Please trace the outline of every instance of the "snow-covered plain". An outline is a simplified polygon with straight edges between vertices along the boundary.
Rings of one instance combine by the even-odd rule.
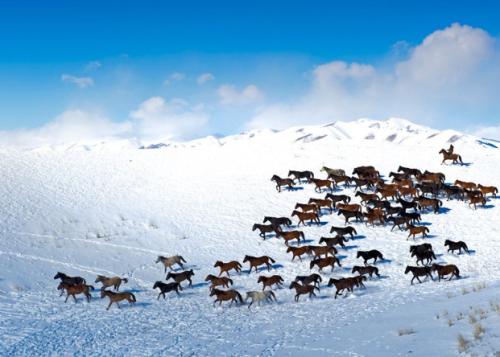
[[[458,320],[450,327],[446,321],[459,312],[500,301],[500,280],[499,199],[490,199],[485,208],[471,209],[463,202],[446,200],[441,213],[423,215],[432,235],[428,238],[441,261],[458,265],[463,279],[410,285],[410,276],[404,274],[405,265],[416,263],[408,251],[407,233],[378,226],[374,228],[355,223],[359,235],[338,252],[344,267],[325,272],[323,286],[317,298],[302,298],[296,304],[288,284],[298,274],[310,274],[309,261],[292,262],[281,239],[269,238],[264,241],[250,228],[266,215],[289,216],[296,202],[307,202],[309,197],[324,197],[305,184],[298,190],[277,193],[270,178],[274,173],[285,177],[289,169],[312,170],[319,177],[327,176],[318,170],[324,165],[351,171],[357,165],[373,165],[386,176],[400,165],[444,172],[448,182],[460,179],[500,187],[500,152],[495,143],[452,131],[437,131],[402,120],[373,121],[366,119],[355,122],[292,128],[279,132],[261,130],[223,138],[210,137],[185,143],[168,143],[157,149],[142,149],[134,142],[120,141],[92,144],[80,143],[26,150],[0,148],[0,355],[224,355],[341,355],[356,356],[423,355],[450,356],[458,354],[456,334],[461,333],[471,341],[466,352],[493,356],[500,348],[500,340],[493,330],[500,325],[500,316],[494,310],[483,321],[486,331],[481,341],[472,339],[469,324]],[[213,307],[204,278],[208,273],[219,273],[213,266],[216,260],[240,260],[246,255],[271,255],[277,262],[273,272],[285,277],[285,288],[275,291],[279,302],[249,309],[245,305]],[[136,293],[137,305],[105,310],[107,299],[100,300],[97,288],[90,305],[80,298],[77,304],[60,297],[53,276],[58,271],[81,276],[93,283],[96,274],[119,275],[130,279],[121,289]],[[367,281],[367,289],[334,300],[334,288],[325,287],[329,277],[350,276],[350,267],[362,262],[354,257],[357,250],[379,249],[388,261],[378,264],[383,278]],[[169,295],[159,302],[152,283],[165,278],[162,265],[154,263],[158,255],[182,254],[195,272],[193,288],[185,288],[180,297]],[[329,233],[330,225],[343,225],[342,216],[322,215],[323,225],[302,228],[311,244]],[[261,290],[256,273],[248,274],[246,264],[242,275],[232,275],[237,291]],[[452,143],[468,165],[441,165],[440,149]],[[459,256],[448,254],[442,245],[445,239],[466,241],[473,254]],[[352,188],[343,191],[353,197]],[[409,328],[413,333],[398,333]]]

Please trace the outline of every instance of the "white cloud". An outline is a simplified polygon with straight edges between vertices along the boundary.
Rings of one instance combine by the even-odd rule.
[[[91,72],[96,70],[100,68],[103,65],[98,61],[90,61],[85,67],[85,71],[87,72]]]
[[[183,73],[178,72],[174,72],[162,83],[165,85],[170,85],[171,83],[184,80],[186,77],[187,76]]]
[[[217,94],[219,95],[221,104],[232,105],[245,105],[254,103],[262,100],[264,96],[257,86],[252,84],[246,86],[240,91],[233,85],[226,84],[221,86],[217,90]]]
[[[59,115],[52,121],[36,129],[24,130],[0,131],[0,145],[28,148],[32,148],[47,145],[57,145],[66,143],[79,142],[92,143],[104,140],[118,138],[130,135],[132,127],[129,122],[116,123],[105,117],[97,113],[93,113],[81,110],[68,110]]]
[[[215,79],[214,75],[211,73],[202,73],[197,79],[197,83],[201,85],[207,82]]]
[[[94,85],[94,80],[90,77],[78,77],[73,75],[67,74],[62,74],[61,77],[61,81],[74,84],[81,88],[86,88]]]
[[[188,103],[181,99],[174,99],[169,102],[161,97],[152,97],[141,103],[137,110],[132,111],[129,115],[133,118],[134,130],[141,139],[148,140],[158,140],[176,138],[188,138],[193,135],[204,131],[209,118],[207,113],[205,113],[202,106],[198,106],[190,108]]]
[[[482,116],[486,113],[500,113],[500,102],[495,98],[500,89],[500,54],[495,46],[495,40],[483,30],[458,24],[454,24],[446,28],[433,32],[418,45],[405,51],[406,57],[389,68],[364,64],[335,61],[317,66],[312,72],[312,79],[310,88],[306,94],[292,102],[276,103],[259,109],[247,124],[247,128],[265,127],[282,128],[292,125],[328,122],[338,120],[350,120],[367,116],[378,118],[393,116],[404,117],[431,125],[446,123],[451,126],[469,127],[468,120]]]

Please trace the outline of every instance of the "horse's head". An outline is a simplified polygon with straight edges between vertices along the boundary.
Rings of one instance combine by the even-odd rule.
[[[215,276],[211,274],[207,275],[204,281],[211,281]]]
[[[104,277],[101,275],[97,275],[97,277],[95,281],[95,283],[97,283],[103,280]]]
[[[158,256],[156,261],[154,262],[157,263],[159,262],[163,259],[165,258],[162,256]]]
[[[246,254],[243,260],[244,263],[250,260],[250,257],[247,255]]]
[[[190,269],[188,275],[190,276],[194,276],[195,274],[193,270],[194,269]]]
[[[64,286],[62,282],[60,283],[59,284],[57,288],[57,290],[62,290]]]
[[[407,266],[405,270],[405,274],[408,274],[411,270],[410,271],[410,266]]]
[[[60,272],[56,272],[58,273],[54,276],[54,279],[56,279],[62,278],[66,275]]]
[[[362,256],[362,252],[360,251],[358,251],[357,254],[356,258],[358,258]]]
[[[288,176],[290,176],[294,173],[292,172],[294,171],[290,170],[289,169]]]
[[[216,261],[214,265],[214,267],[218,267],[222,265],[222,262],[220,261]]]
[[[170,271],[167,275],[165,280],[169,280],[172,276],[172,274]]]
[[[358,266],[354,266],[351,271],[351,273],[354,273],[358,271],[359,269],[359,267]]]
[[[219,290],[214,288],[210,293],[211,294],[208,296],[213,296],[221,292]]]
[[[264,276],[259,276],[258,281],[258,283],[260,283],[264,281]]]
[[[153,286],[153,289],[155,289],[159,286],[161,282],[157,281],[156,281]]]
[[[255,231],[258,227],[257,223],[256,225],[255,223],[252,227],[252,231]]]
[[[275,175],[273,175],[271,179],[271,181],[276,181],[280,180],[279,176]]]
[[[292,217],[296,215],[298,215],[299,212],[295,210],[294,210],[291,215]]]
[[[289,289],[292,289],[300,285],[295,281],[294,281],[290,284]]]
[[[293,248],[292,247],[288,247],[286,252],[288,253],[292,252]]]

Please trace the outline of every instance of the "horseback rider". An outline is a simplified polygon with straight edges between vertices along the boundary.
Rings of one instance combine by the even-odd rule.
[[[450,155],[453,154],[454,150],[454,147],[451,143],[450,146],[448,150],[447,149],[447,153]]]

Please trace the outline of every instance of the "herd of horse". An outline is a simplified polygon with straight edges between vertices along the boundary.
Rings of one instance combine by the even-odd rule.
[[[355,227],[349,225],[353,221],[359,224],[389,226],[392,232],[395,228],[408,232],[407,238],[428,237],[429,228],[420,224],[423,213],[439,214],[444,200],[462,200],[476,209],[478,204],[485,205],[489,195],[496,197],[498,188],[455,179],[453,186],[447,183],[443,173],[399,166],[397,170],[389,173],[390,183],[372,166],[360,166],[353,169],[352,176],[347,176],[345,170],[323,167],[319,170],[328,176],[323,179],[316,178],[313,172],[290,170],[286,179],[275,175],[270,179],[275,182],[278,193],[285,187],[292,191],[297,184],[312,184],[316,193],[326,193],[325,197],[314,197],[303,203],[296,203],[290,217],[277,217],[265,216],[262,223],[255,223],[252,228],[265,240],[272,234],[277,238],[283,240],[292,262],[298,257],[298,265],[309,256],[309,270],[319,270],[308,275],[298,276],[290,282],[289,289],[295,290],[295,302],[302,294],[313,298],[321,288],[323,268],[329,268],[332,273],[336,266],[342,267],[338,254],[338,249],[347,249],[344,243],[358,235]],[[251,299],[248,309],[255,303],[278,301],[272,288],[282,288],[285,281],[280,275],[258,275],[257,284],[262,284],[262,291],[248,291],[245,298],[234,288],[230,273],[242,274],[243,264],[248,263],[248,274],[259,273],[260,266],[270,272],[276,261],[268,256],[253,256],[245,255],[242,261],[216,261],[213,267],[218,269],[218,275],[210,274],[204,280],[209,283],[209,297],[215,297],[213,304],[229,301],[242,304]],[[458,266],[451,264],[436,264],[436,256],[430,243],[410,245],[410,256],[416,259],[416,265],[406,267],[404,274],[412,274],[411,284],[416,280],[422,284],[421,278],[434,280],[433,273],[437,273],[438,281],[445,278],[461,278]],[[368,278],[381,277],[377,263],[386,260],[379,250],[356,251],[356,258],[362,260],[363,265],[353,265],[350,277],[329,278],[327,286],[336,288],[334,297],[351,292],[356,288],[366,288],[364,283]],[[168,257],[158,256],[156,263],[162,263],[167,282],[156,281],[152,289],[159,289],[158,299],[174,291],[178,296],[183,289],[181,284],[185,282],[192,288],[194,270],[185,270],[186,261],[180,254]],[[336,234],[331,237],[320,237],[317,245],[305,244],[305,233],[298,228],[302,225],[320,224],[322,216],[335,213],[344,218],[345,226],[332,226],[329,231]],[[126,278],[97,275],[95,283],[101,282],[101,298],[109,297],[108,310],[114,302],[120,308],[119,302],[125,300],[133,304],[137,300],[132,292],[118,292],[122,283],[128,283]],[[53,279],[61,279],[58,290],[67,295],[65,302],[71,295],[76,303],[76,295],[83,294],[90,303],[93,288],[81,277],[71,277],[59,272]],[[470,252],[465,242],[446,240],[444,244],[452,254],[456,251],[460,254]],[[463,163],[460,155],[454,154],[452,145],[450,149],[441,151],[445,160],[451,160],[455,163]],[[335,193],[341,186],[354,188],[354,196]],[[292,221],[296,216],[297,222],[296,228],[292,228]],[[360,203],[354,203],[353,199],[358,199]]]

